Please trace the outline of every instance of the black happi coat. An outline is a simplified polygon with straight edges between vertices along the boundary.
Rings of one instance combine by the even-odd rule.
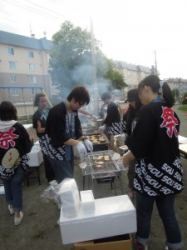
[[[32,118],[33,125],[33,129],[34,127],[36,130],[37,131],[37,122],[39,121],[41,123],[41,127],[44,128],[46,127],[46,122],[49,110],[47,108],[45,111],[38,109],[34,114]],[[44,135],[46,133],[39,133],[37,132],[37,136],[40,137]]]
[[[165,104],[160,101],[158,102],[152,102],[141,109],[137,123],[132,135],[128,138],[126,143],[131,151],[135,156],[137,160],[136,171],[136,175],[134,181],[134,188],[139,192],[150,196],[167,195],[177,193],[183,189],[182,176],[182,172],[183,172],[179,154],[178,141],[178,135],[180,123],[179,119],[173,109],[165,106]]]
[[[64,160],[65,156],[65,147],[64,142],[72,138],[77,139],[81,137],[82,135],[81,123],[80,122],[77,111],[71,112],[71,117],[69,118],[65,103],[61,103],[53,107],[49,112],[46,124],[46,134],[39,139],[41,139],[41,143],[42,151],[48,156],[52,159],[63,160]],[[73,131],[73,137],[71,132],[70,131],[70,126]]]
[[[24,127],[20,124],[16,122],[13,126],[8,129],[4,131],[4,130],[0,131],[0,176],[2,179],[6,179],[13,175],[15,173],[15,169],[19,166],[21,166],[26,171],[28,158],[26,153],[29,153],[31,149],[32,145],[27,132]]]

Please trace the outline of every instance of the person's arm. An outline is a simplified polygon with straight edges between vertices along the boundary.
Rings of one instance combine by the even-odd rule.
[[[38,134],[46,133],[45,132],[45,128],[43,128],[40,121],[38,119],[37,124],[36,130]]]
[[[80,113],[87,116],[95,121],[97,121],[96,117],[90,113],[84,110],[80,109],[79,108],[79,113]]]
[[[134,160],[135,160],[135,156],[133,154],[129,149],[127,152],[127,154],[126,152],[123,156],[123,163],[125,166],[129,165],[130,162]]]
[[[80,142],[80,140],[70,139],[69,139],[63,143],[66,145],[75,146]]]
[[[131,135],[127,138],[126,143],[129,149],[135,157],[137,159],[139,159],[144,158],[148,156],[151,149],[154,145],[154,144],[156,137],[156,133],[157,123],[154,117],[154,110],[149,106],[147,106],[142,109],[140,113],[139,118],[135,127]]]
[[[27,171],[29,167],[28,166],[28,161],[29,159],[27,154],[31,151],[32,145],[32,144],[29,138],[29,135],[25,128],[20,124],[18,124],[19,128],[21,143],[22,151],[21,149],[20,156],[21,154],[20,164],[23,170],[26,171]]]
[[[23,126],[22,124],[18,123],[18,125],[17,125],[19,130],[21,142],[22,147],[22,151],[21,154],[23,155],[29,153],[32,147],[32,143],[29,137],[29,135],[27,131]]]

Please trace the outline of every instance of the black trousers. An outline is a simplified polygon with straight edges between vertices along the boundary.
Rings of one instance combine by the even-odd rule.
[[[55,177],[54,179],[59,183],[62,181],[66,178],[73,178],[74,167],[74,163],[72,159],[72,161],[68,160],[62,160],[50,159],[50,163],[54,171]]]
[[[48,182],[49,182],[55,179],[55,175],[52,165],[51,167],[51,163],[49,159],[46,155],[43,154],[44,163],[45,173],[46,178]]]

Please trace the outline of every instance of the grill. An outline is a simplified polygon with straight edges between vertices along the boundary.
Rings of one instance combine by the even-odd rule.
[[[82,174],[87,175],[91,175],[93,179],[94,178],[102,178],[111,176],[115,176],[117,172],[124,170],[123,164],[122,164],[120,160],[118,161],[112,159],[112,157],[114,153],[114,151],[110,150],[105,150],[103,151],[93,152],[89,154],[86,160],[87,167],[83,170],[86,171]]]
[[[83,177],[83,189],[85,188],[86,178],[86,176],[90,176],[92,181],[92,185],[91,189],[94,189],[94,180],[96,180],[98,184],[99,183],[103,183],[107,182],[111,183],[111,187],[115,180],[119,181],[120,183],[121,189],[123,194],[123,187],[121,179],[121,172],[126,170],[126,168],[124,167],[121,159],[117,160],[113,160],[114,153],[115,155],[116,153],[112,150],[103,150],[105,151],[100,151],[89,153],[88,156],[85,161],[86,168],[82,169]],[[87,179],[90,180],[90,178]]]

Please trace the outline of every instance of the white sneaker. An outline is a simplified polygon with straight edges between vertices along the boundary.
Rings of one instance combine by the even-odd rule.
[[[14,210],[12,206],[13,205],[8,204],[8,210],[11,216],[12,215],[14,214]]]
[[[14,216],[14,224],[15,226],[19,225],[22,221],[23,217],[23,213],[21,210],[20,213],[19,217],[15,215]]]

